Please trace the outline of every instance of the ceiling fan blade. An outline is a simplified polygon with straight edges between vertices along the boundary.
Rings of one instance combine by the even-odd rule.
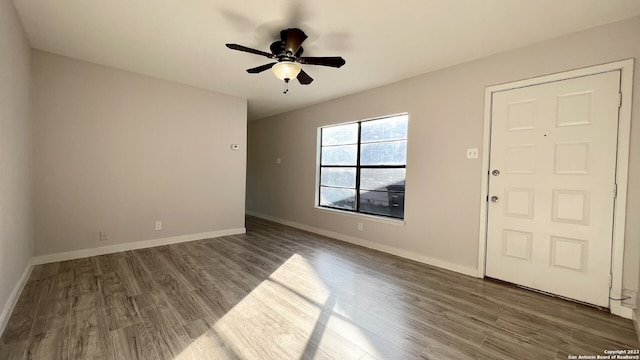
[[[271,63],[263,65],[253,68],[247,69],[247,72],[253,74],[262,72],[269,69],[273,67],[277,62],[272,62],[274,63]]]
[[[311,83],[314,79],[309,76],[304,70],[301,70],[297,77],[297,78],[301,85],[307,85]]]
[[[341,57],[301,57],[297,59],[300,64],[316,65],[327,66],[338,68],[342,66],[347,62]]]
[[[273,54],[258,50],[246,47],[241,45],[235,44],[226,44],[227,47],[231,49],[250,53],[264,56],[268,58],[274,58]]]
[[[284,42],[285,40],[285,52],[290,55],[296,55],[301,45],[308,36],[301,30],[296,28],[290,28],[281,32],[281,37]]]

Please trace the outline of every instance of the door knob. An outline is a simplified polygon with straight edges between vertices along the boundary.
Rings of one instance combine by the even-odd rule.
[[[492,196],[491,199],[491,201],[495,203],[499,202],[499,198],[496,196]]]
[[[493,176],[497,176],[500,175],[500,171],[496,169],[491,172]]]

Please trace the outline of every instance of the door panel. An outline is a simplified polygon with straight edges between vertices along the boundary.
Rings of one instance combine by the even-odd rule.
[[[614,200],[620,71],[605,73],[494,93],[492,101],[491,140],[489,189],[486,275],[503,280],[597,305],[608,307]]]

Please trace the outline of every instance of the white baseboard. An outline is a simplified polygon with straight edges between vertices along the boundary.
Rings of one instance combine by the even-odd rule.
[[[22,275],[11,294],[4,306],[0,315],[0,335],[3,334],[6,327],[9,321],[11,315],[24,288],[31,274],[34,263],[32,258],[28,263]]]
[[[628,319],[632,319],[633,313],[633,309],[630,308],[625,306],[622,306],[620,301],[611,301],[610,304],[610,310],[611,314],[619,316]]]
[[[36,265],[82,258],[107,254],[139,249],[179,243],[205,239],[246,233],[246,228],[238,228],[236,229],[230,229],[194,234],[177,236],[136,242],[120,244],[102,247],[59,253],[41,255],[34,257],[34,264]]]
[[[638,339],[640,343],[640,326],[639,322],[640,320],[638,317],[638,312],[639,310],[632,312],[632,319],[635,326],[636,334],[638,338]]]
[[[290,221],[277,218],[267,215],[251,211],[246,211],[246,214],[285,225],[336,239],[346,242],[383,252],[405,258],[444,269],[470,276],[477,277],[478,273],[477,269],[422,255],[416,254],[410,251],[405,250],[376,243],[369,240],[359,238],[343,234]]]

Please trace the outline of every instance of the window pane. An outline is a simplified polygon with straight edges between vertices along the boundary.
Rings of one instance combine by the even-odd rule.
[[[389,214],[389,200],[387,192],[377,191],[360,191],[360,210],[365,212],[385,214]]]
[[[393,190],[399,190],[404,191],[406,169],[361,169],[360,188],[366,190],[378,190],[382,191]]]
[[[404,218],[404,192],[400,192],[390,191],[386,192],[380,191],[360,191],[360,212],[363,212],[400,218]]]
[[[321,151],[321,165],[356,165],[357,155],[357,145],[344,145],[342,146],[337,146],[323,147]]]
[[[377,120],[362,122],[361,127],[361,142],[366,143],[364,142],[384,141],[406,139],[407,137],[407,129],[408,115],[403,115],[401,116],[393,117]]]
[[[356,168],[330,168],[322,167],[321,170],[321,185],[325,186],[342,187],[355,188],[356,184]]]
[[[347,144],[356,144],[358,136],[358,126],[357,122],[356,123],[344,125],[328,127],[322,129],[322,146],[332,145]]]
[[[320,205],[352,210],[355,210],[355,189],[348,189],[325,187],[320,187]]]
[[[361,165],[404,165],[406,162],[406,140],[398,141],[378,143],[361,144]]]

